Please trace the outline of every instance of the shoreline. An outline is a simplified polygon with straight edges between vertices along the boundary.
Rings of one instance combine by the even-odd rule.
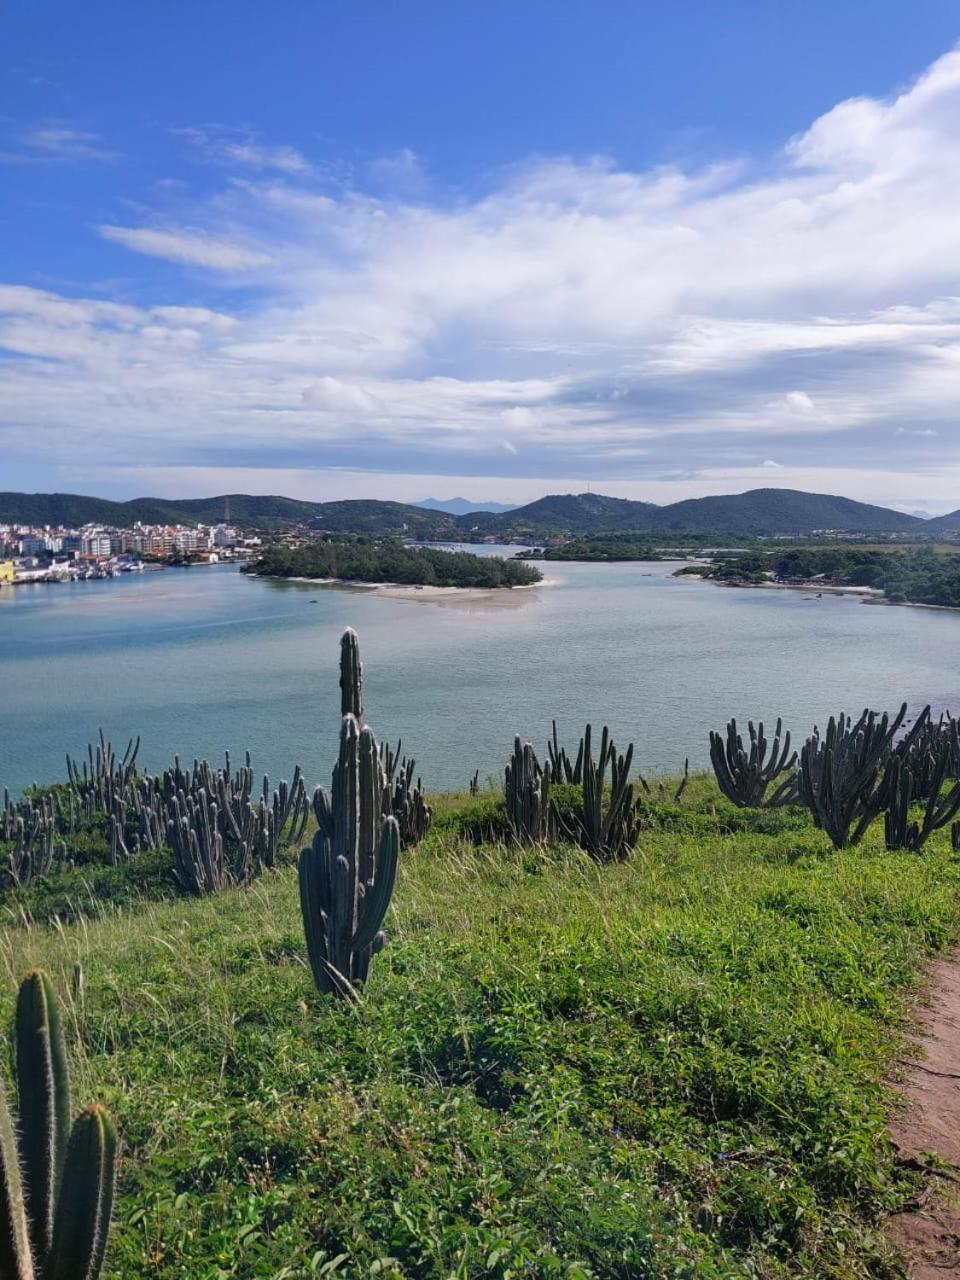
[[[943,605],[917,601],[888,599],[882,589],[868,586],[807,583],[797,583],[728,581],[713,579],[700,575],[684,575],[677,580],[697,581],[721,587],[757,590],[774,590],[795,591],[824,596],[854,596],[866,605],[893,607],[908,607],[956,613],[960,612],[960,606]]]

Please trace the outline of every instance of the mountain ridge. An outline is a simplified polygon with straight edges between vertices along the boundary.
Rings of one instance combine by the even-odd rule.
[[[535,538],[546,535],[618,532],[695,534],[717,532],[736,535],[804,535],[820,531],[935,534],[960,531],[960,509],[932,520],[841,496],[777,488],[687,499],[664,505],[594,493],[548,495],[504,512],[473,511],[459,515],[418,505],[373,499],[348,499],[314,502],[275,495],[236,494],[186,499],[144,497],[121,502],[75,494],[0,493],[0,523],[75,526],[93,522],[127,528],[138,521],[153,524],[230,522],[240,527],[277,529],[305,524],[319,531],[379,534],[395,533],[425,540],[473,537]]]

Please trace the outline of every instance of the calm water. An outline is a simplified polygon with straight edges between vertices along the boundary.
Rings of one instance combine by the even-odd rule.
[[[707,763],[707,731],[730,717],[783,718],[798,738],[832,711],[927,701],[960,707],[960,613],[866,605],[852,598],[811,599],[799,592],[730,589],[670,578],[671,565],[547,565],[542,567],[558,585],[503,595],[494,606],[468,597],[443,604],[247,578],[227,567],[145,573],[116,580],[0,590],[0,784],[16,791],[31,781],[63,776],[65,750],[78,755],[101,725],[119,746],[139,732],[143,765],[162,768],[177,754],[219,759],[226,747],[237,757],[249,747],[256,767],[276,780],[301,762],[311,783],[328,780],[338,728],[337,640],[348,623],[359,630],[365,667],[366,713],[375,730],[413,751],[428,788],[464,788],[473,771],[499,774],[516,732],[542,746],[554,716],[574,746],[586,718],[609,723],[618,741],[634,740],[641,769],[653,773]]]

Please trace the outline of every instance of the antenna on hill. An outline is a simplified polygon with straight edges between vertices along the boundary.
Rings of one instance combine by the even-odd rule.
[[[224,500],[224,524],[229,526],[230,520],[230,499],[229,495],[225,495]]]

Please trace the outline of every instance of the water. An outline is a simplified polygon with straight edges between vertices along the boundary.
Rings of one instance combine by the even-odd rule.
[[[731,717],[782,718],[798,739],[831,712],[929,701],[960,709],[960,613],[866,605],[852,597],[815,600],[800,592],[733,589],[671,577],[673,564],[596,565],[543,564],[553,586],[496,595],[496,604],[477,597],[394,599],[363,592],[246,578],[230,567],[173,570],[70,585],[19,587],[0,591],[0,785],[12,788],[64,776],[64,752],[79,754],[101,725],[118,746],[140,733],[144,766],[164,768],[175,754],[219,760],[227,747],[236,759],[249,747],[256,767],[276,780],[301,762],[311,783],[328,780],[339,724],[338,639],[347,624],[360,632],[365,669],[365,710],[376,731],[414,752],[427,787],[463,789],[473,773],[499,774],[517,732],[542,748],[555,716],[563,737],[575,746],[586,719],[609,723],[617,741],[634,740],[641,769],[654,773],[707,764],[707,732]]]

